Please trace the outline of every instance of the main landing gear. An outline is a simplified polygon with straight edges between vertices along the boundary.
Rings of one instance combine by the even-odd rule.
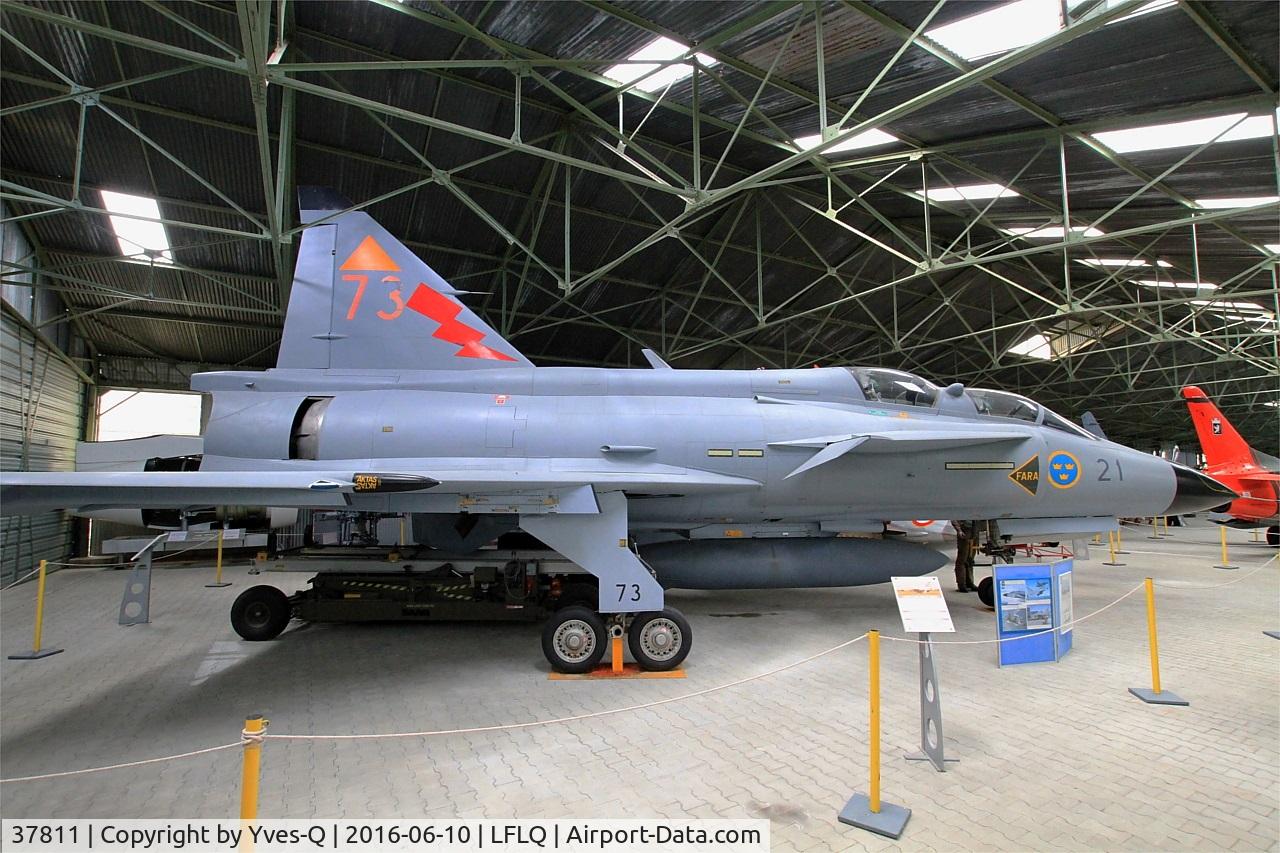
[[[1280,525],[1274,525],[1267,528],[1265,534],[1266,543],[1273,547],[1280,547]]]
[[[666,671],[678,667],[688,655],[692,644],[692,633],[688,622],[678,610],[669,607],[657,612],[603,616],[585,606],[575,604],[556,611],[545,625],[542,636],[543,652],[553,668],[561,672],[578,674],[590,672],[601,662],[611,637],[626,635],[632,656],[641,669],[652,671]]]

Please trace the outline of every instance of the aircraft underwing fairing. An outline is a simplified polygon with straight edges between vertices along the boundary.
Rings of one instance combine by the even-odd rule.
[[[196,374],[191,387],[213,397],[197,470],[174,472],[15,474],[0,478],[0,499],[7,514],[53,507],[190,506],[223,502],[413,514],[415,530],[456,543],[483,544],[484,534],[517,525],[591,574],[589,609],[569,607],[550,620],[543,647],[557,668],[581,669],[604,644],[602,616],[628,633],[650,666],[674,666],[688,651],[689,626],[665,605],[662,583],[720,588],[767,585],[858,585],[937,568],[937,555],[911,543],[871,541],[894,519],[983,519],[996,538],[1001,525],[1046,531],[1108,528],[1116,515],[1165,514],[1208,508],[1234,496],[1214,480],[1161,459],[1097,438],[1027,398],[1003,392],[938,386],[903,371],[855,367],[789,370],[676,370],[651,353],[649,370],[537,367],[459,300],[460,294],[371,218],[328,190],[301,191],[304,230],[276,369]]]

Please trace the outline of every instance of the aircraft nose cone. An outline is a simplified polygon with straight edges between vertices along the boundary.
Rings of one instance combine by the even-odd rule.
[[[1239,496],[1233,491],[1214,479],[1187,467],[1174,465],[1175,495],[1164,515],[1170,515],[1214,509],[1228,504]]]

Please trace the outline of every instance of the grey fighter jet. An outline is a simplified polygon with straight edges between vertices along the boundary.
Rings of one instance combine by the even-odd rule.
[[[351,510],[412,515],[415,539],[452,552],[473,551],[518,527],[586,574],[528,580],[530,591],[546,600],[576,589],[574,605],[555,610],[544,629],[543,650],[557,669],[582,672],[600,661],[608,635],[626,632],[636,661],[651,670],[674,667],[687,655],[692,637],[687,621],[664,601],[664,588],[750,588],[860,585],[939,569],[944,557],[920,544],[873,539],[892,518],[984,518],[989,536],[1060,538],[1112,528],[1117,516],[1163,515],[1216,507],[1234,494],[1190,468],[1101,439],[1023,396],[1006,392],[937,385],[909,373],[867,366],[782,370],[677,370],[647,352],[651,370],[535,366],[462,302],[457,291],[370,217],[330,190],[304,188],[299,197],[304,230],[276,369],[196,374],[191,388],[213,395],[198,468],[136,472],[10,473],[0,478],[0,497],[6,515],[51,509],[178,508],[241,505]],[[254,603],[264,636],[277,634],[289,620],[288,600],[278,594]]]

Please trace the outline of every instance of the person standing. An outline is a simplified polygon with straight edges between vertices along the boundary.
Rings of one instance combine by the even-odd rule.
[[[974,562],[978,546],[976,525],[970,521],[953,521],[957,536],[957,551],[955,565],[956,588],[958,592],[975,592],[977,588],[973,578]]]

